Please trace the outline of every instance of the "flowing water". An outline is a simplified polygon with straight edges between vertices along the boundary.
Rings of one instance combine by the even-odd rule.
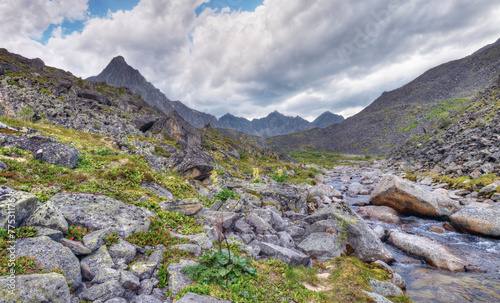
[[[429,266],[422,260],[406,253],[388,244],[384,243],[397,260],[390,266],[405,279],[407,284],[406,294],[416,302],[437,303],[488,302],[500,302],[500,240],[460,233],[447,231],[441,234],[428,231],[431,226],[443,226],[443,221],[400,215],[403,225],[396,225],[380,222],[366,221],[372,228],[379,224],[387,230],[393,229],[402,230],[433,239],[445,245],[454,253],[468,260],[473,266],[471,271],[462,273],[454,273]],[[342,192],[351,182],[360,182],[360,177],[352,177],[350,180],[338,173],[329,176],[327,184]],[[344,192],[345,199],[351,204],[352,208],[356,210],[358,206],[352,205],[370,201],[368,196],[359,196],[355,198],[346,197]],[[422,186],[427,189],[431,188]]]

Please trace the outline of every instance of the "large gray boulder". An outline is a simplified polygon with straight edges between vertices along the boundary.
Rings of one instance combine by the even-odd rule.
[[[15,283],[15,288],[13,292],[10,291],[11,282],[10,277],[0,277],[0,303],[10,303],[14,302],[33,303],[45,302],[62,303],[71,303],[71,294],[66,280],[63,275],[56,273],[48,273],[46,274],[42,274],[24,275],[16,276]]]
[[[387,206],[368,206],[358,207],[358,214],[364,219],[375,221],[379,221],[393,224],[400,225],[402,222],[398,214],[394,209]]]
[[[9,224],[15,226],[15,228],[19,227],[24,220],[34,213],[40,204],[37,197],[34,195],[26,192],[13,190],[13,189],[4,186],[0,186],[0,228],[4,229],[8,229],[8,221],[13,219],[11,216],[9,219],[9,215],[14,215],[14,224]]]
[[[329,259],[334,258],[341,255],[343,251],[342,242],[341,244],[336,235],[322,232],[318,233],[312,233],[297,246],[307,254],[307,255],[316,257],[318,261],[323,262]]]
[[[403,291],[398,287],[392,283],[388,282],[384,282],[371,278],[370,279],[370,286],[373,292],[383,296],[386,297],[391,296],[389,297],[394,297],[399,295],[403,295]]]
[[[200,295],[189,292],[188,292],[180,299],[175,302],[178,303],[195,303],[193,302],[200,303],[232,303],[231,301],[223,300],[222,299],[204,295]]]
[[[36,159],[40,159],[45,162],[70,168],[75,168],[77,164],[80,153],[77,149],[56,141],[52,140],[47,137],[42,135],[38,136],[30,136],[22,135],[18,136],[8,135],[3,135],[1,141],[3,147],[11,148],[16,147],[22,149],[31,151]]]
[[[370,201],[373,205],[383,205],[391,207],[400,213],[432,217],[448,217],[460,209],[459,203],[444,195],[426,190],[397,176],[391,175],[387,175],[378,183],[373,192]]]
[[[79,289],[82,283],[82,278],[80,268],[80,262],[70,249],[57,242],[56,242],[45,236],[25,239],[16,241],[16,253],[18,257],[25,256],[31,257],[37,260],[39,265],[44,269],[48,271],[58,269],[62,270],[65,277],[72,287],[75,290]]]
[[[289,265],[297,266],[300,265],[306,266],[310,263],[310,258],[305,254],[301,252],[296,250],[283,247],[271,243],[263,242],[259,242],[259,246],[262,253],[269,257],[280,260]]]
[[[366,223],[363,219],[352,210],[347,203],[341,202],[343,203],[334,203],[326,207],[320,209],[315,213],[305,218],[304,221],[310,224],[320,221],[331,219],[337,223],[335,233],[346,233],[347,237],[347,242],[354,250],[353,256],[357,257],[366,262],[373,262],[377,260],[381,260],[390,263],[395,259],[390,252],[386,249],[380,240],[370,227]]]
[[[169,289],[174,297],[176,296],[178,292],[182,290],[185,287],[193,283],[192,279],[187,276],[180,271],[187,266],[195,266],[199,264],[198,262],[187,260],[180,260],[180,262],[171,264],[167,267],[168,277],[169,284],[168,285]]]
[[[35,212],[26,220],[27,225],[36,226],[41,226],[52,229],[57,230],[63,233],[68,233],[68,223],[64,217],[60,212],[58,207],[54,204],[50,204],[44,203],[41,207],[37,208]]]
[[[124,264],[128,264],[133,261],[137,253],[136,249],[133,245],[126,241],[122,239],[120,239],[119,243],[116,243],[108,249],[108,251],[114,263],[118,265]]]
[[[209,177],[211,173],[218,165],[208,152],[197,149],[187,147],[183,149],[178,151],[170,156],[166,161],[166,166],[173,171],[181,173],[186,176],[192,177],[197,180],[203,180]]]
[[[115,280],[112,280],[101,284],[97,284],[87,289],[78,296],[82,299],[92,301],[100,300],[103,302],[116,297],[121,297],[125,293],[125,289],[122,286],[120,282]]]
[[[92,280],[99,271],[104,268],[109,268],[114,265],[113,261],[110,256],[105,245],[102,245],[99,249],[88,256],[82,259],[81,264],[81,270],[84,277],[89,280]]]
[[[150,221],[144,211],[136,206],[127,204],[112,198],[103,195],[83,194],[74,194],[58,193],[50,199],[37,210],[37,225],[44,226],[49,225],[54,219],[54,215],[58,217],[59,221],[66,220],[69,225],[75,225],[85,227],[91,230],[99,230],[107,228],[114,228],[121,238],[125,238],[139,231],[148,231],[150,226]],[[45,224],[42,220],[47,217],[50,219]],[[55,226],[46,226],[57,229]],[[54,214],[54,208],[57,212]]]
[[[465,271],[467,264],[465,260],[449,251],[445,246],[431,239],[417,235],[409,234],[405,232],[395,230],[391,230],[389,234],[388,242],[398,248],[406,252],[423,258],[428,264],[454,272]]]
[[[254,183],[246,184],[245,189],[253,193],[255,193],[263,197],[263,203],[274,203],[279,204],[284,211],[300,211],[305,212],[307,208],[306,206],[307,198],[307,192],[302,191],[294,185],[289,183],[278,183],[272,184]]]
[[[472,203],[454,214],[450,218],[454,226],[458,229],[465,232],[482,235],[496,237],[500,237],[500,206],[496,205],[490,205],[482,203]]]

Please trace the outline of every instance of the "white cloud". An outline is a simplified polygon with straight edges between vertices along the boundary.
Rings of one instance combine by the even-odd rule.
[[[220,116],[227,112],[250,118],[264,116],[276,109],[290,115],[298,115],[311,119],[326,110],[351,115],[370,103],[383,91],[396,88],[437,64],[467,55],[484,45],[498,39],[500,4],[494,0],[480,0],[473,2],[464,0],[448,1],[405,0],[358,2],[342,0],[267,0],[253,12],[223,10],[218,13],[208,8],[196,18],[194,9],[207,0],[142,0],[133,10],[109,14],[103,18],[89,18],[82,32],[64,36],[57,27],[45,47],[28,38],[42,34],[50,23],[60,24],[64,18],[81,19],[85,17],[86,1],[30,1],[26,0],[0,1],[0,20],[31,18],[25,25],[18,27],[8,24],[0,28],[2,46],[26,56],[40,56],[46,63],[72,71],[76,75],[87,77],[99,73],[115,55],[121,55],[172,100],[181,100],[190,107]],[[46,11],[49,15],[38,20],[34,16],[37,11]],[[50,5],[58,9],[48,11]]]

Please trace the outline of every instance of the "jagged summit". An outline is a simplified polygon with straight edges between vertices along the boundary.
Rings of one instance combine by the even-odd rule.
[[[236,130],[247,134],[265,137],[304,131],[317,127],[325,127],[343,120],[339,120],[338,117],[334,119],[328,118],[322,118],[321,123],[311,123],[299,116],[293,117],[286,116],[276,110],[270,113],[267,117],[250,120],[244,118],[238,117],[228,113],[218,120],[212,115],[197,111],[186,106],[181,101],[171,101],[159,90],[142,76],[140,72],[129,65],[123,56],[115,56],[99,75],[87,78],[87,80],[98,82],[105,82],[110,85],[128,87],[131,91],[140,95],[149,104],[159,109],[167,114],[175,109],[182,118],[194,126],[200,128],[209,123],[213,128],[226,128]]]
[[[343,121],[343,117],[338,115],[332,114],[328,115],[323,114],[313,122],[308,121],[299,116],[292,117],[290,116],[286,116],[278,111],[276,110],[267,115],[266,117],[253,119],[252,122],[244,118],[234,116],[228,113],[219,119],[223,128],[227,128],[232,129],[252,135],[263,137],[267,137],[285,134],[300,132],[317,127],[324,127]]]
[[[173,110],[177,111],[181,117],[196,127],[202,127],[208,123],[216,127],[220,124],[214,116],[194,110],[186,106],[181,101],[171,101],[158,89],[144,78],[140,72],[127,64],[123,56],[115,56],[100,74],[96,76],[90,77],[86,80],[97,82],[105,82],[110,85],[117,86],[123,86],[128,87],[131,91],[140,95],[149,104],[161,110],[166,114]]]

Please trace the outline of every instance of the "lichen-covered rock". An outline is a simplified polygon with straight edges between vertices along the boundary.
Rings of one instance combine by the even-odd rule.
[[[21,191],[17,191],[10,188],[4,186],[0,186],[0,228],[4,229],[8,229],[8,221],[14,219],[14,224],[9,224],[16,227],[16,228],[20,226],[23,220],[24,220],[34,213],[40,204],[37,197],[35,195],[25,192]],[[15,217],[13,218],[7,216],[12,215]]]
[[[35,226],[38,230],[38,236],[46,236],[50,238],[54,241],[59,242],[64,238],[64,236],[62,232],[58,230],[56,230],[49,228],[37,226]]]
[[[171,211],[179,213],[183,215],[191,216],[197,214],[203,207],[199,199],[195,198],[188,198],[186,199],[177,199],[170,201],[158,203],[158,205],[162,209],[167,211]]]
[[[138,277],[141,281],[147,279],[151,278],[152,275],[157,266],[157,262],[149,261],[143,261],[135,263],[131,266],[130,271],[131,272]]]
[[[427,263],[436,267],[454,272],[465,271],[467,265],[466,261],[452,253],[444,246],[431,239],[421,236],[406,233],[401,231],[391,230],[389,234],[388,242],[398,248],[408,253],[424,258]]]
[[[307,255],[311,256],[315,256],[319,259],[317,260],[323,262],[329,259],[334,258],[341,255],[344,248],[342,246],[336,235],[322,232],[318,233],[312,233],[297,246],[307,254]]]
[[[15,277],[15,284],[10,284],[10,277],[0,277],[0,303],[10,303],[14,302],[25,303],[54,302],[52,303],[70,303],[71,299],[70,291],[66,280],[63,275],[56,273],[48,273],[46,274],[20,275]],[[10,292],[10,285],[16,285],[14,291]]]
[[[80,263],[77,257],[72,253],[70,249],[57,242],[56,242],[45,236],[25,239],[16,241],[16,253],[18,257],[25,256],[31,257],[36,259],[41,267],[48,271],[58,269],[62,270],[67,280],[75,290],[79,289],[82,283],[82,280],[80,268]]]
[[[254,183],[250,183],[244,187],[247,190],[257,194],[263,197],[263,203],[277,203],[282,207],[284,211],[306,211],[307,193],[302,191],[294,185],[287,183],[265,184]]]
[[[30,136],[22,135],[18,136],[8,135],[3,135],[3,142],[2,146],[10,148],[16,147],[22,149],[31,151],[36,159],[40,159],[45,162],[70,168],[75,168],[77,164],[80,153],[78,150],[62,143],[54,141],[43,135],[37,136]]]
[[[137,253],[136,249],[133,245],[126,241],[122,239],[120,239],[119,243],[116,243],[108,249],[108,251],[114,263],[118,265],[124,264],[128,264],[133,261]]]
[[[94,279],[95,275],[102,269],[107,267],[109,268],[113,266],[114,264],[109,254],[105,245],[102,245],[99,249],[81,260],[81,268],[82,274],[86,279],[90,280]]]
[[[302,252],[296,250],[283,247],[273,244],[264,242],[260,242],[259,245],[262,253],[269,257],[280,260],[287,264],[296,266],[301,265],[306,266],[310,263],[310,258]]]
[[[199,264],[198,262],[187,260],[180,260],[180,262],[171,264],[167,267],[168,277],[169,284],[168,285],[169,289],[174,297],[178,294],[177,293],[185,287],[193,283],[193,281],[186,275],[181,272],[182,268],[189,266],[195,266]]]
[[[190,237],[190,243],[198,245],[200,248],[207,249],[212,249],[213,247],[213,243],[208,237],[205,233],[200,233]]]
[[[371,278],[370,279],[370,286],[372,290],[372,292],[376,293],[385,297],[391,296],[392,297],[400,295],[404,295],[401,289],[395,285],[389,282],[384,282]]]
[[[391,207],[400,213],[433,217],[447,217],[458,211],[460,207],[459,203],[443,195],[426,190],[397,176],[392,175],[388,175],[381,180],[376,187],[369,201],[375,205],[383,205]]]
[[[120,281],[122,285],[125,289],[133,291],[137,291],[140,287],[141,283],[140,284],[140,279],[131,272],[129,271],[124,270],[120,270]]]
[[[101,247],[104,243],[104,242],[103,238],[115,232],[114,228],[107,228],[99,230],[89,233],[83,237],[83,244],[91,250],[92,252],[96,250]]]
[[[49,203],[45,203],[36,209],[36,210],[26,221],[27,225],[37,226],[41,226],[52,229],[57,230],[63,233],[68,233],[68,224],[64,217],[59,210],[57,206]]]
[[[147,295],[143,294],[143,295],[136,296],[132,299],[131,303],[162,303],[162,300],[159,299],[151,295]]]
[[[121,238],[125,238],[133,234],[138,231],[148,231],[150,226],[150,221],[145,214],[143,210],[133,205],[127,204],[109,197],[103,195],[83,194],[74,194],[58,193],[46,202],[42,207],[55,206],[61,215],[67,218],[68,224],[86,227],[90,230],[99,230],[107,228],[114,228]]]
[[[374,302],[379,303],[390,303],[393,302],[389,300],[383,296],[376,293],[370,292],[368,292],[364,290],[362,290],[363,293],[371,298]]]
[[[175,245],[171,247],[171,250],[175,250],[184,251],[188,252],[196,256],[199,256],[201,253],[201,249],[198,245],[194,244],[178,244],[180,245]]]
[[[82,292],[79,296],[82,299],[92,301],[100,300],[103,302],[116,297],[121,297],[125,292],[125,290],[117,280],[113,280],[100,284],[96,284]]]
[[[357,214],[345,203],[335,203],[322,208],[312,215],[305,218],[304,221],[310,224],[312,224],[319,221],[331,219],[335,224],[336,233],[346,233],[347,237],[347,242],[355,251],[352,255],[366,262],[373,262],[377,260],[381,260],[385,262],[390,262],[394,260],[394,258],[391,253],[387,250],[377,236],[361,217]]]
[[[482,203],[472,203],[454,214],[450,218],[454,226],[458,229],[465,232],[482,235],[496,237],[500,237],[500,206],[496,205],[489,205]]]
[[[103,283],[114,280],[120,281],[120,277],[121,277],[120,271],[107,267],[101,268],[103,269],[98,270],[91,282],[94,284],[98,284]]]
[[[85,246],[81,243],[77,241],[74,241],[67,239],[64,238],[60,240],[61,244],[69,248],[76,256],[87,255],[91,254],[92,250]]]

